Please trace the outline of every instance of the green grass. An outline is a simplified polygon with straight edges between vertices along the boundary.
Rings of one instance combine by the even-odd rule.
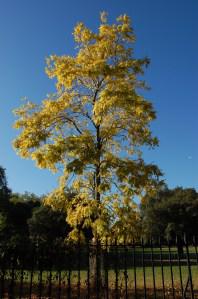
[[[143,267],[137,267],[135,272],[133,268],[128,269],[127,273],[128,277],[127,282],[127,287],[129,298],[134,298],[135,288],[135,274],[136,272],[136,282],[137,298],[144,298],[144,286],[146,289],[148,299],[153,299],[154,290],[153,275],[153,267],[145,267],[146,284],[144,285]],[[35,271],[33,277],[33,281],[31,293],[32,293],[32,298],[37,298],[38,294],[42,291],[42,298],[48,298],[50,272],[46,271],[43,271],[42,276],[42,287],[40,283],[39,271]],[[80,272],[76,271],[72,271],[70,284],[71,288],[72,299],[76,299],[78,291],[78,276],[80,273],[80,283],[79,287],[82,298],[86,298],[87,290],[87,271],[81,270]],[[23,298],[28,298],[30,290],[30,271],[24,271],[24,275],[22,292],[20,288],[20,282],[21,272],[17,271],[15,274],[15,279],[14,288],[15,298],[19,298],[20,291],[23,295]],[[162,270],[160,266],[155,266],[154,269],[156,295],[158,299],[163,299]],[[166,298],[172,298],[172,293],[173,291],[172,287],[171,270],[170,266],[163,266],[164,274],[164,281]],[[178,266],[172,266],[175,298],[181,298],[181,293],[180,274]],[[112,270],[108,270],[108,282],[109,298],[112,299],[116,297],[114,291],[116,287],[116,273]],[[126,290],[125,287],[125,280],[124,269],[120,269],[118,272],[118,284],[117,289],[119,294],[119,298],[124,299]],[[52,281],[51,294],[51,298],[57,298],[59,290],[59,285],[58,272],[52,270],[51,275]],[[67,298],[68,286],[68,271],[61,271],[61,298]],[[194,291],[198,294],[198,267],[193,265],[191,267]],[[181,266],[183,287],[184,289],[188,278],[188,266]],[[4,292],[7,294],[10,282],[10,271],[7,271]],[[101,295],[100,299],[106,298]],[[94,292],[95,288],[90,291]]]
[[[128,269],[127,273],[128,277],[127,283],[129,288],[134,288],[135,284],[135,274],[136,276],[136,280],[137,288],[140,289],[144,288],[144,282],[143,267],[137,267],[135,271],[134,268]],[[171,266],[163,266],[164,278],[164,283],[166,288],[172,287]],[[154,267],[155,284],[156,288],[162,289],[162,269],[159,265]],[[150,289],[154,287],[153,276],[153,270],[150,266],[145,268],[146,287]],[[180,288],[180,272],[178,266],[172,266],[173,279],[174,283],[174,287]],[[198,279],[197,281],[198,273],[198,267],[193,265],[191,268],[193,283],[195,289],[198,289]],[[108,276],[109,286],[114,288],[116,279],[116,274],[114,270],[108,270]],[[118,271],[118,283],[119,287],[125,286],[124,268]],[[181,270],[183,285],[187,282],[189,271],[187,266],[181,266]],[[80,274],[81,287],[85,287],[87,283],[87,271],[81,269]],[[78,279],[79,271],[71,271],[71,285],[78,285]],[[50,272],[46,271],[43,271],[42,276],[42,280],[43,284],[47,284],[49,282]],[[61,278],[65,285],[68,283],[68,279],[69,275],[68,271],[61,271]],[[23,271],[23,280],[25,284],[30,282],[30,271]],[[58,285],[58,272],[52,271],[51,273],[52,283]],[[40,279],[38,271],[34,271],[33,276],[33,284],[39,284]],[[15,271],[15,280],[20,282],[21,276],[21,271]],[[7,280],[11,278],[11,274],[10,271],[7,271],[6,276]]]
[[[162,246],[160,251],[160,247],[153,247],[153,253],[156,254],[160,254],[161,251],[162,255],[164,254],[168,254],[169,252],[169,250],[167,246]],[[170,247],[170,250],[171,254],[178,254],[178,250],[177,247],[173,246],[175,247]],[[188,249],[189,253],[196,253],[195,247],[193,246],[189,246]],[[138,253],[142,253],[142,246],[136,246],[135,248],[135,252]],[[145,247],[144,250],[145,253],[150,253],[152,252],[151,247]],[[185,255],[186,252],[186,247],[184,245],[183,249]],[[133,248],[130,247],[130,251],[133,255]],[[122,250],[124,251],[124,247]],[[198,252],[198,247],[197,250]]]

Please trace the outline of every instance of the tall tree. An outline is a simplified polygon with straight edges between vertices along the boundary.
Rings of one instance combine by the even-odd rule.
[[[4,232],[7,225],[7,215],[9,208],[9,199],[11,194],[11,190],[8,187],[6,175],[5,170],[4,168],[0,166],[0,241],[1,241],[3,233]]]
[[[14,112],[18,117],[14,127],[22,130],[14,142],[14,147],[23,158],[30,158],[36,161],[37,166],[57,171],[62,166],[63,176],[59,187],[48,198],[47,202],[57,208],[64,204],[67,211],[67,220],[74,229],[71,234],[75,235],[79,227],[91,226],[95,236],[105,236],[104,232],[122,234],[138,220],[137,208],[133,200],[136,196],[142,197],[145,193],[153,190],[160,171],[155,165],[146,165],[142,157],[141,146],[153,147],[159,142],[153,137],[149,126],[155,115],[151,102],[147,101],[139,92],[147,86],[140,78],[149,63],[148,58],[139,59],[134,57],[133,48],[135,38],[130,19],[127,15],[121,15],[115,24],[108,24],[106,14],[102,13],[98,32],[93,32],[82,23],[78,23],[73,33],[77,47],[76,54],[72,56],[67,55],[59,56],[53,55],[48,58],[46,71],[49,77],[56,79],[56,93],[43,100],[41,105],[28,102]],[[67,183],[77,195],[68,199],[64,192]]]
[[[5,172],[5,169],[4,168],[0,166],[0,202],[2,203],[3,201],[7,201],[9,199],[11,192],[11,191],[8,187],[7,180]]]
[[[32,217],[28,220],[28,224],[30,233],[30,238],[34,241],[40,242],[40,244],[45,245],[49,247],[54,245],[58,245],[62,244],[70,229],[68,225],[65,221],[65,213],[59,211],[55,211],[50,207],[41,205],[38,209],[34,209]]]
[[[1,250],[14,249],[14,248],[22,251],[26,250],[29,243],[28,219],[32,218],[33,209],[41,205],[41,200],[35,195],[27,192],[24,194],[14,193],[10,194],[9,199],[2,205],[0,201],[0,244]]]
[[[155,196],[148,198],[145,202],[141,207],[142,215],[142,223],[144,234],[148,237],[152,236],[158,238],[160,236],[166,237],[170,239],[176,236],[184,237],[184,232],[189,237],[197,235],[198,217],[198,194],[195,189],[189,188],[183,189],[182,187],[178,187],[174,189],[169,189],[165,186],[163,189],[159,190]]]

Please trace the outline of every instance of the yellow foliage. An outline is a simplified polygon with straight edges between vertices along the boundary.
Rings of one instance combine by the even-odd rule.
[[[47,97],[39,106],[28,101],[15,111],[17,118],[14,127],[21,130],[18,136],[14,141],[13,145],[18,154],[24,158],[29,158],[35,160],[38,167],[58,171],[61,165],[64,174],[57,189],[46,197],[45,201],[56,209],[67,209],[67,221],[75,228],[71,235],[76,235],[76,230],[79,224],[83,227],[91,226],[95,236],[117,235],[121,238],[127,230],[133,236],[138,222],[138,211],[133,202],[134,197],[144,198],[145,193],[155,189],[155,184],[160,172],[155,165],[146,165],[142,158],[141,145],[152,147],[157,145],[157,139],[152,136],[149,125],[151,121],[155,119],[155,113],[151,103],[138,93],[138,89],[146,87],[144,81],[140,81],[140,75],[144,75],[144,69],[148,64],[148,58],[138,59],[134,58],[133,49],[133,44],[135,40],[130,18],[126,15],[118,16],[116,24],[107,24],[107,14],[103,12],[100,17],[101,23],[97,32],[93,32],[82,23],[78,23],[74,29],[73,35],[77,46],[76,55],[50,56],[47,60],[46,74],[56,80],[56,93]],[[74,198],[67,198],[64,191],[67,185],[73,188],[75,194]]]

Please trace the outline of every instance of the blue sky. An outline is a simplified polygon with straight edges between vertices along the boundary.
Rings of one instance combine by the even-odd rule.
[[[10,144],[18,132],[11,128],[14,121],[12,110],[20,105],[20,99],[25,96],[39,104],[46,94],[54,90],[53,82],[44,74],[45,58],[51,54],[72,54],[74,46],[72,35],[73,28],[78,21],[82,21],[92,29],[96,29],[99,23],[99,12],[106,10],[109,14],[109,20],[113,22],[118,15],[125,13],[132,18],[137,40],[135,47],[136,57],[148,56],[151,60],[151,64],[146,71],[144,78],[152,89],[144,95],[152,101],[157,112],[157,119],[152,125],[153,133],[158,136],[160,143],[159,147],[151,151],[145,151],[145,161],[156,163],[164,173],[164,177],[170,188],[177,186],[198,188],[198,71],[198,0],[192,0],[116,0],[106,0],[97,1],[85,0],[81,1],[53,0],[36,0],[32,1],[22,0],[0,0],[0,142],[0,165],[6,168],[9,185],[15,192],[29,191],[38,194],[43,194],[52,190],[57,185],[57,178],[48,171],[37,169],[32,161],[24,160],[17,156]]]

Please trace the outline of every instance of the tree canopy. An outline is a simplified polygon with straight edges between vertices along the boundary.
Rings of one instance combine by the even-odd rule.
[[[23,194],[13,193],[9,189],[9,197],[5,198],[0,198],[0,247],[3,252],[6,249],[16,248],[22,250],[24,250],[29,242],[29,236],[28,219],[31,219],[33,210],[34,208],[38,208],[41,204],[41,200],[36,195],[28,193]]]
[[[189,237],[193,235],[197,235],[198,217],[198,194],[195,189],[191,188],[182,189],[182,187],[178,187],[174,189],[169,189],[166,187],[162,189],[153,197],[148,198],[146,202],[142,205],[141,209],[143,221],[142,223],[144,234],[149,237],[153,236],[157,238],[161,236],[169,238],[175,238],[176,235],[183,237],[185,232]]]
[[[18,118],[14,126],[21,130],[14,142],[14,147],[21,157],[35,160],[38,167],[64,172],[59,186],[45,201],[56,209],[64,206],[67,211],[67,222],[74,228],[71,235],[75,235],[79,226],[83,228],[91,226],[95,236],[104,236],[108,233],[125,235],[138,220],[137,206],[133,200],[137,195],[140,199],[148,192],[152,192],[155,188],[156,180],[161,174],[158,168],[154,165],[148,165],[144,162],[141,149],[142,146],[155,147],[158,143],[157,138],[152,136],[150,128],[150,122],[155,119],[155,112],[151,103],[142,96],[140,90],[146,88],[146,84],[140,77],[149,63],[148,58],[135,58],[133,49],[135,38],[130,18],[126,15],[118,17],[115,24],[108,24],[106,14],[102,13],[98,32],[93,32],[82,23],[78,23],[74,29],[73,35],[77,47],[74,55],[65,55],[61,56],[53,55],[48,58],[46,71],[48,76],[56,80],[56,92],[44,99],[40,105],[35,104],[29,101],[14,111]],[[65,192],[66,186],[70,186],[76,195],[71,198]]]
[[[38,208],[34,210],[32,216],[28,221],[29,230],[30,236],[33,242],[37,242],[41,245],[42,244],[44,244],[49,247],[53,244],[59,245],[64,243],[64,240],[68,233],[70,229],[68,225],[65,220],[65,216],[63,212],[57,211],[53,211],[51,207],[42,205]]]
[[[1,201],[0,205],[5,201],[7,201],[11,193],[11,191],[8,186],[7,181],[5,170],[4,168],[0,166],[0,203]]]

